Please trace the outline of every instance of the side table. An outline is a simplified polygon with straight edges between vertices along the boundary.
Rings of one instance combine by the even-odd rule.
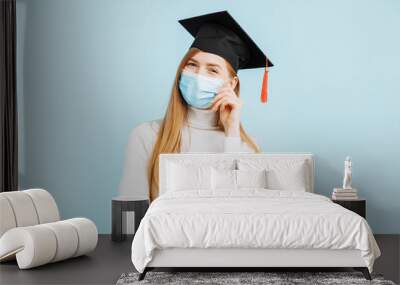
[[[365,199],[347,200],[342,200],[332,199],[333,202],[338,204],[345,208],[350,210],[358,214],[364,218],[366,218],[366,201]]]
[[[123,233],[123,227],[122,223],[123,219],[122,217],[124,213],[122,212],[132,211],[134,212],[135,222],[134,221],[135,227],[135,233],[139,226],[140,222],[144,216],[149,206],[149,200],[143,198],[121,197],[116,197],[112,199],[112,233],[111,235],[112,241],[118,241],[116,242],[122,241],[126,239],[126,233]]]

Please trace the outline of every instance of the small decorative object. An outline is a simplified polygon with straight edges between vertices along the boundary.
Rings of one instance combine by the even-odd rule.
[[[344,174],[343,185],[343,189],[352,189],[351,185],[352,179],[352,164],[350,156],[347,156],[345,161],[344,164]]]
[[[357,189],[351,187],[352,179],[352,162],[350,156],[347,156],[344,163],[344,170],[343,187],[341,188],[334,188],[334,190],[332,194],[332,199],[337,200],[358,200]]]

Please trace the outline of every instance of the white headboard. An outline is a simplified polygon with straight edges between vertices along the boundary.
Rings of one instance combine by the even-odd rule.
[[[161,194],[165,192],[166,178],[166,168],[169,161],[186,164],[199,165],[206,165],[217,166],[218,164],[235,163],[235,160],[241,158],[251,159],[253,158],[258,160],[261,159],[271,161],[275,161],[280,159],[289,160],[304,160],[309,171],[307,178],[309,182],[309,189],[306,189],[307,192],[314,192],[314,162],[313,155],[309,153],[239,153],[223,153],[194,152],[190,153],[161,153],[159,159],[159,193]]]

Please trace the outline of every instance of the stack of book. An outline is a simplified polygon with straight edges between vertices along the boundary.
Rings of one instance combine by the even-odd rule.
[[[334,188],[334,190],[332,194],[332,199],[337,200],[358,200],[357,189],[353,188],[352,189]]]

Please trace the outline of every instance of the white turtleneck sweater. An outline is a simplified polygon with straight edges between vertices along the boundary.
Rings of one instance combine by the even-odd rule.
[[[147,179],[147,167],[157,136],[162,119],[158,119],[141,123],[131,131],[125,151],[125,158],[124,167],[118,193],[120,199],[148,199],[149,186]],[[187,121],[182,128],[181,149],[181,153],[194,152],[247,152],[254,153],[254,150],[237,136],[227,136],[223,131],[218,129],[217,122],[217,112],[209,110],[199,109],[189,106]]]

